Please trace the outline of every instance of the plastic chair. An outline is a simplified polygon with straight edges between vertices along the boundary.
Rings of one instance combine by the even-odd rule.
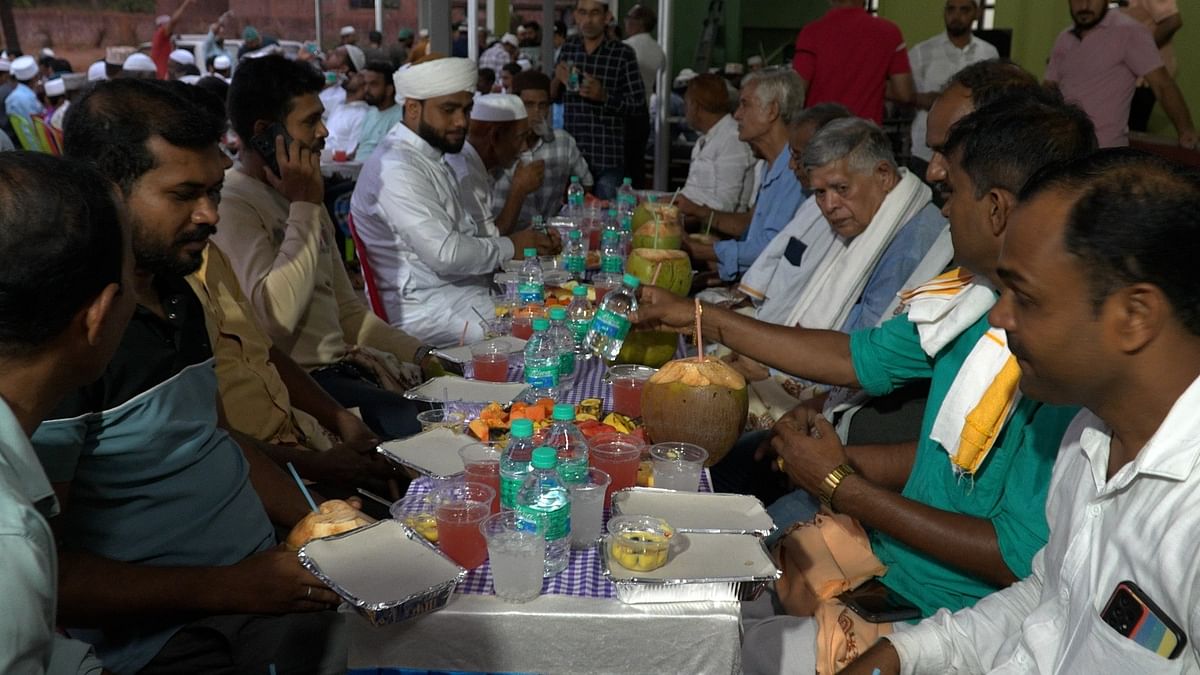
[[[64,135],[63,131],[51,125],[47,125],[47,130],[52,144],[57,147],[57,154],[61,155],[65,152]]]
[[[389,322],[386,310],[379,293],[375,277],[368,260],[367,251],[356,231],[352,215],[347,213],[346,223],[358,257],[364,282],[366,287],[368,304],[374,313],[385,322]]]
[[[11,125],[17,135],[19,142],[23,149],[34,151],[43,151],[39,142],[31,119],[21,115],[14,113],[8,116]]]
[[[38,139],[42,146],[43,151],[56,156],[61,155],[60,147],[51,133],[50,128],[43,117],[39,115],[30,116]]]

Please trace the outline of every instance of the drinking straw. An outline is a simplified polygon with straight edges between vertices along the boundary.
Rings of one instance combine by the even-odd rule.
[[[481,312],[477,311],[479,310],[473,306],[471,306],[471,311],[477,315],[486,327],[488,321]]]
[[[676,199],[679,195],[683,187],[679,187],[675,192],[672,198],[669,203],[669,206],[673,206]]]
[[[706,226],[704,232],[705,236],[709,236],[712,225],[715,212],[710,209],[708,218]]]
[[[702,307],[700,299],[698,297],[694,299],[695,307],[695,338],[697,349],[697,362],[704,362],[702,331],[701,333],[702,321]]]
[[[357,488],[358,493],[386,507],[390,507],[392,503],[379,495],[362,488]]]
[[[310,506],[313,512],[320,512],[309,491],[300,477],[292,462],[288,462],[287,467],[299,488],[302,494]]]
[[[463,329],[461,333],[458,345],[461,347],[465,344],[465,340],[469,327],[469,322],[464,321],[464,325]]]
[[[653,274],[649,285],[655,286],[660,274],[662,266],[662,262],[658,262],[655,266]]]

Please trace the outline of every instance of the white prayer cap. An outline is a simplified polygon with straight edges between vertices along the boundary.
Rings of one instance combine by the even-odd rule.
[[[44,92],[47,96],[64,96],[66,91],[65,82],[60,78],[54,78],[46,81],[43,86]]]
[[[428,28],[421,28],[418,32],[419,37],[424,38],[428,38],[430,33]]]
[[[40,53],[42,57],[47,57],[54,58],[56,55],[54,51],[48,47],[42,48]]]
[[[514,47],[519,47],[519,42],[517,38],[514,34],[510,33],[505,33],[500,40],[502,43],[510,45]]]
[[[135,52],[126,59],[122,66],[122,70],[133,72],[156,72],[156,66],[151,58],[146,54],[139,52]]]
[[[365,52],[360,48],[355,45],[348,44],[342,46],[346,51],[347,55],[354,67],[356,72],[361,72],[364,68],[366,64],[366,59]]]
[[[230,68],[232,64],[228,56],[224,55],[218,55],[213,62],[213,70],[226,70]]]
[[[693,70],[685,67],[678,73],[673,82],[673,88],[679,88],[685,86],[693,79],[697,77],[697,73]]]
[[[752,66],[759,65],[763,65],[763,57],[756,55],[750,56],[747,60],[747,65]]]
[[[181,77],[180,76],[179,81],[189,85],[195,85],[202,77],[198,75],[185,75]]]
[[[509,94],[485,94],[475,98],[470,117],[471,121],[494,122],[504,122],[515,121],[527,118],[527,112],[521,99],[517,96]]]
[[[10,72],[11,68],[11,61],[5,57],[0,56],[0,71],[5,73]]]
[[[75,91],[83,89],[87,81],[86,75],[82,73],[64,73],[59,76],[67,92]]]
[[[185,49],[176,49],[169,53],[169,60],[184,65],[194,65],[195,61],[194,55],[189,51]]]
[[[87,72],[87,81],[92,82],[107,80],[107,66],[104,60],[100,60],[90,65]]]
[[[162,26],[166,25],[170,23],[171,19],[170,15],[165,14],[157,16],[155,22],[156,26]]]
[[[356,29],[350,25],[345,25],[340,30],[340,36],[347,36],[352,35],[356,33]]]
[[[744,67],[743,63],[732,62],[725,64],[724,73],[728,75],[740,75],[744,73]]]
[[[396,92],[396,101],[402,104],[407,99],[426,100],[459,92],[474,92],[477,82],[477,69],[474,62],[467,58],[447,57],[407,66],[397,71],[393,76]]]
[[[36,60],[31,56],[20,56],[11,63],[11,75],[20,81],[28,81],[34,78],[38,73],[38,65]]]

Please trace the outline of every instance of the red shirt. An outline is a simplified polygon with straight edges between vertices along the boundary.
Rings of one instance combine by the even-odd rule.
[[[152,38],[150,56],[156,66],[157,79],[167,79],[168,62],[172,46],[169,34],[163,25],[156,29]]]
[[[821,18],[806,25],[798,35],[793,67],[807,83],[806,108],[824,102],[836,102],[846,106],[854,115],[882,123],[885,88],[889,76],[911,72],[903,35],[897,26],[889,21],[872,16],[860,8],[832,8]]]

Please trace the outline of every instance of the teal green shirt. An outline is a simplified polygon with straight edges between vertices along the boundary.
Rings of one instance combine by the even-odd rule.
[[[902,493],[904,497],[946,511],[988,519],[995,526],[1002,558],[1018,579],[1029,575],[1034,554],[1044,546],[1049,535],[1044,508],[1053,465],[1064,431],[1078,410],[1074,407],[1050,406],[1023,397],[974,477],[956,474],[945,449],[928,437],[941,403],[961,366],[988,325],[986,314],[932,358],[921,349],[917,328],[902,315],[876,327],[851,334],[851,352],[856,374],[866,393],[881,396],[910,381],[929,379],[930,389],[912,471]],[[889,569],[882,582],[916,604],[927,617],[943,606],[955,612],[1000,588],[917,551],[890,536],[877,531],[870,533],[874,552]]]
[[[403,103],[398,103],[393,105],[385,111],[381,111],[376,107],[370,106],[366,115],[360,132],[358,145],[355,154],[355,160],[365,162],[394,125],[401,122],[403,118]]]

